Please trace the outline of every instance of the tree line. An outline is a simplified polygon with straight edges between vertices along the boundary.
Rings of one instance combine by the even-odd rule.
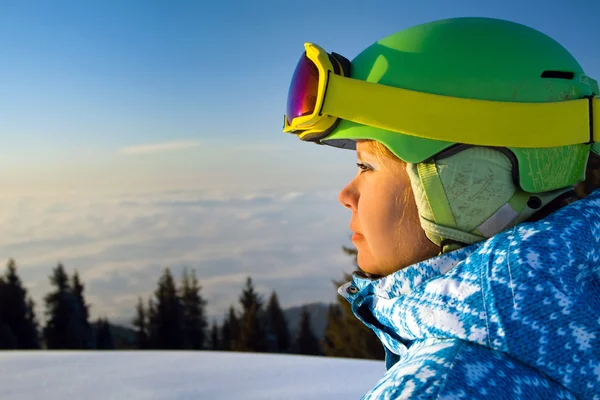
[[[220,323],[215,320],[210,323],[206,314],[207,302],[202,293],[202,288],[193,270],[184,269],[178,285],[169,267],[164,269],[152,294],[145,300],[139,296],[132,321],[134,335],[118,344],[114,333],[117,328],[105,317],[90,321],[90,306],[85,299],[85,286],[77,270],[70,276],[62,263],[58,263],[49,277],[51,291],[43,297],[46,320],[42,327],[36,316],[35,304],[18,275],[16,261],[10,258],[5,273],[0,278],[0,349],[89,350],[201,350],[296,354],[356,358],[383,359],[383,349],[375,334],[354,317],[346,300],[340,297],[337,304],[329,305],[325,338],[318,338],[311,324],[311,316],[306,306],[302,308],[298,324],[293,335],[275,290],[271,292],[267,301],[255,288],[252,278],[248,276],[235,305],[231,304]],[[343,249],[349,254],[355,256],[355,250]],[[343,282],[334,282],[333,290]]]

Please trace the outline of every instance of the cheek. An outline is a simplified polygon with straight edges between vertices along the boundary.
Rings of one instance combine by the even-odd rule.
[[[378,190],[374,189],[366,192],[359,203],[359,208],[358,212],[364,234],[373,250],[379,249],[381,251],[389,252],[397,242],[399,235],[398,231],[400,226],[402,210],[402,201],[397,201],[397,196],[394,192]]]
[[[366,271],[380,275],[386,275],[396,270],[400,267],[410,264],[409,260],[411,252],[410,246],[413,241],[410,237],[413,233],[409,231],[410,221],[402,215],[403,199],[403,194],[398,195],[386,193],[379,194],[381,195],[364,198],[365,202],[359,203],[359,212],[362,230],[365,237],[363,242],[358,244],[359,265]]]

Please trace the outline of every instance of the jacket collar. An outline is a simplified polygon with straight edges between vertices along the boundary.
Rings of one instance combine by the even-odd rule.
[[[378,297],[388,299],[393,298],[411,293],[414,289],[426,281],[446,273],[465,260],[483,244],[483,242],[443,254],[409,266],[384,277],[375,278],[359,271],[354,272],[352,276],[352,281],[342,285],[337,292],[348,300],[350,300],[353,294],[362,293],[374,294]]]

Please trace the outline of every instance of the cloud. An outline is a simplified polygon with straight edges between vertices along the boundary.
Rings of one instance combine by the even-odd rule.
[[[125,154],[148,154],[159,153],[168,151],[181,150],[192,148],[199,146],[199,142],[193,141],[172,141],[174,142],[169,142],[153,144],[132,146],[120,149],[120,153]]]
[[[208,316],[220,317],[231,304],[237,306],[238,297],[247,276],[252,277],[258,289],[266,298],[275,289],[285,307],[316,301],[335,301],[337,296],[332,281],[342,279],[342,273],[352,271],[351,259],[341,251],[341,245],[349,245],[347,226],[349,215],[336,201],[337,192],[307,190],[302,193],[279,191],[225,192],[190,190],[138,194],[70,197],[66,195],[49,199],[32,197],[9,201],[0,198],[0,219],[4,229],[0,230],[0,262],[12,257],[16,259],[20,275],[36,301],[38,317],[43,321],[43,297],[50,289],[48,275],[60,260],[69,273],[78,271],[86,287],[86,297],[92,305],[91,314],[93,318],[103,315],[118,321],[131,321],[139,295],[146,301],[155,289],[160,275],[168,265],[178,282],[184,268],[194,270],[203,288],[202,292],[208,302]]]

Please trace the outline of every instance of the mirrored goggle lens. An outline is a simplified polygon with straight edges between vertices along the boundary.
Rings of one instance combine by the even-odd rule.
[[[316,104],[318,90],[319,74],[317,67],[304,53],[297,65],[290,85],[288,94],[286,116],[289,124],[295,118],[306,115],[310,115],[314,112]]]

